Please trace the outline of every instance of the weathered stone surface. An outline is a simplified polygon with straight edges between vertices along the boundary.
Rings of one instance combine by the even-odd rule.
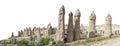
[[[88,38],[91,37],[95,37],[96,29],[95,25],[96,27],[96,16],[94,12],[95,11],[93,11],[90,16],[89,19],[89,27]]]
[[[69,13],[69,17],[68,24],[65,25],[65,10],[64,6],[61,6],[60,10],[59,8],[59,12],[58,16],[59,14],[58,21],[58,27],[52,27],[50,23],[46,26],[48,27],[39,28],[41,27],[34,27],[32,30],[31,27],[28,27],[23,30],[19,31],[18,34],[19,37],[17,38],[15,37],[13,31],[11,36],[10,40],[11,38],[13,42],[14,39],[23,38],[30,38],[30,41],[32,41],[36,43],[36,44],[39,43],[40,38],[47,37],[52,38],[50,39],[54,39],[54,41],[57,41],[70,42],[79,40],[80,38],[83,39],[87,37],[89,38],[91,37],[95,37],[96,35],[96,33],[102,36],[101,34],[103,34],[105,36],[109,36],[113,33],[112,31],[114,30],[114,34],[115,34],[119,35],[120,33],[120,25],[112,25],[112,18],[109,13],[108,16],[106,18],[106,24],[100,25],[96,25],[96,16],[94,12],[93,11],[89,17],[89,26],[85,26],[81,25],[80,27],[80,18],[81,14],[79,10],[76,11],[74,17],[74,24],[73,21],[73,13],[71,12]]]
[[[58,24],[57,35],[58,33],[57,40],[60,41],[64,41],[64,37],[65,27],[64,18],[65,14],[65,10],[64,6],[61,6],[60,10],[59,11],[59,12]]]
[[[93,10],[90,16],[89,15],[89,20],[96,20],[96,15]]]
[[[80,17],[81,15],[79,10],[78,8],[74,16],[74,40],[79,40],[80,38]]]
[[[30,27],[26,30],[28,30],[28,36],[32,35],[31,34],[31,27]]]
[[[20,34],[22,38],[23,36],[23,31],[21,30],[20,32],[22,33]]]
[[[35,37],[39,37],[40,35],[40,27],[34,27],[33,29],[33,33]]]
[[[14,37],[14,34],[13,31],[11,37]]]
[[[27,36],[27,31],[28,30],[24,29],[24,34],[23,32],[24,36]]]
[[[53,34],[51,23],[50,22],[47,26],[47,30],[45,30],[46,32],[46,34],[44,35],[49,36]]]
[[[27,26],[23,31],[23,36],[30,36],[31,34],[31,27],[28,28]]]
[[[73,13],[71,11],[69,14],[68,26],[67,33],[67,42],[72,42],[73,40],[73,35],[74,37],[73,32]]]
[[[112,18],[110,14],[108,14],[106,18],[106,23],[105,27],[104,36],[110,36],[112,33]]]
[[[18,31],[18,37],[21,37],[21,33],[22,32]]]
[[[56,27],[52,27],[52,32],[53,30],[52,34],[55,34],[57,30],[57,28]]]
[[[88,32],[86,28],[82,23],[80,26],[80,38],[82,39],[87,38],[87,36]]]
[[[87,34],[87,31],[83,24],[82,25],[81,23],[80,28],[82,34]]]

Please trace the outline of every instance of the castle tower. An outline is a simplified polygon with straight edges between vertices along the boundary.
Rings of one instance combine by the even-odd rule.
[[[104,36],[110,36],[112,33],[112,18],[110,14],[108,14],[106,18],[106,23],[105,27]]]
[[[96,30],[95,26],[96,24],[96,16],[94,12],[95,11],[93,11],[90,16],[89,19],[89,29],[88,34],[88,38],[93,37],[95,36]]]
[[[67,31],[67,42],[72,42],[73,40],[73,13],[71,11],[69,14],[68,26]]]
[[[74,17],[74,40],[79,40],[80,38],[80,17],[81,15],[79,9],[78,9],[75,14]]]
[[[62,5],[59,11],[59,15],[58,22],[58,27],[57,31],[58,29],[57,34],[57,40],[60,41],[64,41],[64,37],[65,27],[64,19],[65,13],[65,9],[63,5]]]

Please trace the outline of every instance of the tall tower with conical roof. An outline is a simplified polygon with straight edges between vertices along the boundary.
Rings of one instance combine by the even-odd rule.
[[[105,27],[104,36],[110,36],[112,33],[112,18],[110,14],[108,14],[106,18],[106,22]]]
[[[95,36],[96,30],[95,26],[96,24],[96,16],[94,12],[94,10],[89,17],[89,29],[88,34],[88,38],[93,37]]]
[[[57,40],[60,41],[64,41],[64,37],[65,27],[64,18],[65,14],[65,10],[64,5],[62,5],[59,11],[59,13],[58,24],[57,35],[58,33],[57,38]]]
[[[80,39],[80,17],[81,15],[79,10],[78,8],[74,16],[74,39],[75,41]]]

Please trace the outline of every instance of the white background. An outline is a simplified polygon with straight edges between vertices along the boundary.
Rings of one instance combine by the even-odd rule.
[[[93,10],[95,13],[97,18],[96,23],[98,25],[105,24],[105,19],[108,13],[110,13],[113,19],[112,23],[115,24],[120,24],[119,19],[120,21],[120,1],[118,0],[0,0],[0,40],[9,38],[11,36],[12,31],[16,36],[18,31],[22,30],[27,27],[31,27],[33,28],[34,26],[39,27],[46,27],[48,23],[51,23],[53,27],[57,27],[58,23],[58,13],[59,9],[63,4],[65,7],[65,12],[66,10],[65,18],[65,22],[67,25],[68,21],[68,15],[71,10],[73,13],[74,14],[77,9],[79,9],[81,13],[81,18],[80,23],[84,25],[88,25],[89,23],[89,17]]]

